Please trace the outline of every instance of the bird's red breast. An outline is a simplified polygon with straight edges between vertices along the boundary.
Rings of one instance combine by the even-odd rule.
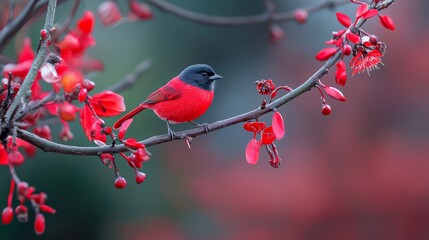
[[[177,76],[171,80],[165,85],[150,95],[148,97],[140,106],[144,108],[152,109],[161,119],[168,120],[172,122],[185,122],[194,120],[206,112],[213,100],[214,94],[214,90],[208,90],[188,84],[183,81]]]

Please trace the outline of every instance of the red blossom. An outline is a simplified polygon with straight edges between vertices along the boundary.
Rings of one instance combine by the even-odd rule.
[[[350,61],[350,65],[353,70],[352,75],[356,74],[361,73],[365,71],[369,74],[370,71],[377,69],[379,69],[378,64],[382,64],[381,59],[382,55],[380,51],[376,49],[364,54],[360,52]]]
[[[250,164],[255,164],[258,162],[259,156],[259,141],[258,141],[255,139],[251,139],[246,148],[245,154],[247,162]]]
[[[89,99],[89,102],[97,115],[101,117],[109,117],[118,115],[126,110],[123,97],[120,95],[111,91],[106,91],[96,94]]]
[[[78,20],[77,24],[77,28],[83,33],[85,34],[89,34],[92,32],[95,20],[94,14],[93,13],[89,11],[85,11],[82,17]]]
[[[271,79],[263,79],[255,82],[256,88],[259,94],[264,95],[268,95],[272,93],[275,89],[275,87],[276,87]]]
[[[126,180],[124,179],[126,178],[121,177],[117,177],[114,183],[115,187],[119,189],[125,188],[127,184]]]
[[[346,14],[339,12],[336,13],[337,19],[343,26],[348,27],[351,25],[351,21],[349,17]]]
[[[137,171],[136,174],[136,183],[139,184],[143,183],[146,179],[146,174],[142,172]]]
[[[104,125],[104,122],[100,119],[95,116],[89,107],[89,106],[86,105],[81,109],[80,114],[80,122],[82,127],[83,127],[85,134],[89,140],[89,141],[98,140],[104,142],[106,141],[106,135],[102,133],[103,129],[102,125]]]

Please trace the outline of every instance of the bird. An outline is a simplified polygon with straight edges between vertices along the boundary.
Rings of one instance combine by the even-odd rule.
[[[168,133],[172,139],[177,135],[171,128],[170,123],[178,123],[189,122],[197,126],[202,126],[193,122],[193,121],[205,113],[212,103],[214,97],[215,81],[224,78],[216,73],[208,64],[195,64],[185,68],[180,74],[173,78],[167,83],[152,93],[141,103],[135,108],[116,121],[113,126],[115,130],[119,129],[125,121],[132,118],[139,113],[146,109],[150,109],[161,119],[167,122]],[[202,124],[206,129],[208,131],[207,124]]]

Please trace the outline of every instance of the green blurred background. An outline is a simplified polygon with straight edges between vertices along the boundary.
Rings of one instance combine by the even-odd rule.
[[[114,172],[102,165],[97,157],[78,157],[39,152],[35,159],[29,159],[17,170],[22,179],[49,195],[48,203],[59,211],[55,216],[46,215],[47,229],[42,237],[34,235],[32,214],[28,224],[19,224],[16,220],[8,226],[0,225],[0,239],[105,239],[109,240],[182,239],[429,239],[429,129],[427,56],[429,52],[428,1],[398,1],[382,14],[389,14],[395,21],[397,29],[392,32],[381,27],[377,18],[373,19],[364,27],[367,32],[376,33],[388,45],[381,70],[349,77],[345,88],[340,88],[347,97],[346,104],[327,99],[334,110],[329,117],[322,116],[319,95],[315,89],[279,109],[285,118],[286,136],[277,144],[284,164],[278,169],[270,168],[267,155],[262,151],[260,162],[254,166],[247,165],[243,150],[252,136],[238,125],[195,138],[191,150],[181,141],[148,148],[154,156],[142,168],[149,178],[141,185],[135,184],[132,170],[121,159],[117,161],[122,175],[128,179],[127,189],[114,189]],[[155,19],[143,22],[123,23],[113,28],[104,28],[97,19],[94,35],[97,45],[89,49],[88,54],[105,62],[105,71],[87,76],[97,83],[95,91],[109,87],[127,74],[142,60],[151,59],[153,64],[133,88],[123,92],[128,110],[133,108],[145,97],[190,64],[203,63],[211,65],[224,79],[219,81],[213,106],[197,122],[213,122],[256,108],[262,99],[255,91],[254,80],[271,78],[279,85],[297,86],[308,78],[322,64],[313,58],[331,36],[331,31],[341,29],[333,11],[326,10],[310,15],[307,24],[301,25],[291,22],[281,24],[286,36],[276,44],[269,43],[267,24],[235,27],[204,26],[181,19],[153,8]],[[191,0],[171,2],[193,11],[216,15],[235,16],[256,14],[264,11],[262,0],[209,1]],[[141,139],[166,132],[165,124],[148,111],[135,118],[127,136]],[[8,46],[4,54],[14,58],[23,36],[30,35],[35,45],[42,21],[37,21],[19,34],[15,42]],[[0,206],[6,206],[9,181],[8,169],[3,166],[0,170]],[[69,144],[90,146],[77,122],[71,125],[75,138]],[[276,1],[279,11],[287,11],[316,1]],[[100,1],[86,1],[80,6],[78,16],[85,10],[95,11]],[[72,4],[68,2],[58,7],[57,20],[66,15]],[[337,9],[353,16],[356,5],[350,4]],[[333,72],[322,79],[327,84],[334,85]],[[190,128],[187,124],[172,126],[176,130]],[[125,16],[127,11],[126,3],[121,1],[120,6]],[[53,136],[59,132],[60,127],[53,127]],[[117,118],[107,120],[111,125]]]

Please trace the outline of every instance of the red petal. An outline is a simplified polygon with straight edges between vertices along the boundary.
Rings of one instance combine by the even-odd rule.
[[[263,122],[256,121],[254,122],[246,122],[243,126],[243,128],[247,131],[255,133],[262,131],[266,126],[267,125]]]
[[[129,126],[130,126],[133,120],[132,118],[129,119],[123,122],[119,130],[118,134],[118,138],[121,140],[123,139]]]
[[[33,52],[31,45],[31,41],[30,38],[25,38],[24,41],[23,46],[19,54],[18,61],[18,63],[20,63],[24,62],[28,60],[33,60],[35,56],[34,50]]]
[[[274,112],[272,120],[272,124],[274,135],[275,135],[277,140],[282,139],[285,133],[285,128],[283,118],[282,116],[278,111]]]
[[[359,36],[358,35],[351,32],[348,32],[346,35],[347,39],[352,42],[356,44],[360,43],[361,40]]]
[[[357,9],[356,14],[356,18],[360,18],[364,13],[366,13],[367,10],[368,12],[368,8],[369,8],[367,4],[361,4]]]
[[[134,149],[145,148],[145,145],[139,142],[134,138],[129,138],[124,141],[124,145],[128,147],[129,148]]]
[[[345,14],[340,12],[337,12],[336,15],[338,20],[343,26],[348,27],[351,25],[351,21],[349,17]]]
[[[316,56],[316,59],[320,61],[326,60],[328,59],[336,53],[338,49],[336,48],[324,48],[326,49],[322,49]]]
[[[343,96],[342,92],[335,88],[330,86],[325,86],[324,89],[326,93],[330,96],[335,99],[343,102],[347,100],[346,99],[344,95]]]
[[[92,141],[91,130],[91,129],[93,125],[96,120],[96,118],[89,107],[85,104],[85,106],[81,109],[80,114],[80,123],[85,133],[85,134],[90,141]]]
[[[259,156],[259,142],[255,139],[251,139],[246,148],[245,154],[247,162],[250,164],[255,164],[258,162]]]
[[[108,117],[115,116],[126,110],[123,97],[122,96],[111,91],[105,91],[100,93],[93,96],[89,101],[93,108],[96,114],[101,117]]]
[[[380,16],[380,20],[383,26],[388,29],[393,30],[391,31],[395,30],[395,25],[392,19],[388,16],[386,15],[382,15],[384,16]]]
[[[366,19],[368,19],[378,14],[378,10],[376,9],[372,9],[368,10],[368,11],[364,13],[362,17]]]
[[[276,139],[276,135],[274,134],[273,127],[271,126],[264,129],[261,134],[261,143],[267,145],[273,143]]]

